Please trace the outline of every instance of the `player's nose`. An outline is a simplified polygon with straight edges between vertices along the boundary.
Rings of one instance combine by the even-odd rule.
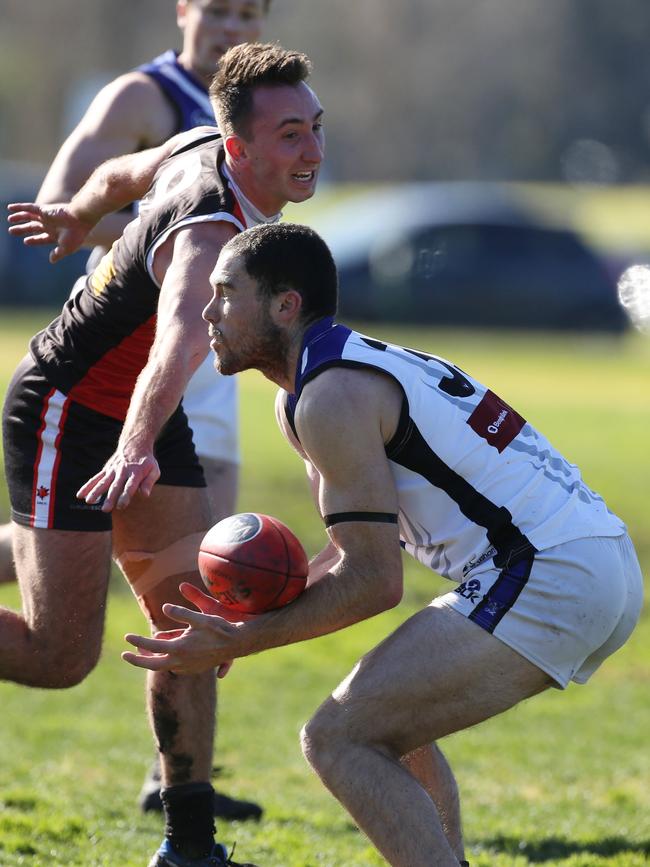
[[[222,24],[224,34],[232,39],[232,45],[237,45],[243,41],[244,25],[241,18],[237,15],[233,13],[226,16]]]
[[[215,316],[217,310],[216,299],[214,295],[205,307],[202,312],[202,317],[205,322],[211,323],[216,321]]]
[[[321,133],[312,133],[306,137],[303,150],[303,158],[306,162],[318,164],[323,160],[324,154],[324,147]]]

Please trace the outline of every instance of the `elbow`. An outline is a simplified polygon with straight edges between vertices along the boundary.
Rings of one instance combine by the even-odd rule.
[[[401,576],[396,576],[391,580],[386,580],[382,585],[380,591],[375,590],[369,602],[372,609],[371,617],[377,615],[396,607],[401,602],[403,595],[403,584]]]
[[[400,576],[400,579],[389,583],[386,587],[383,596],[383,606],[382,610],[389,610],[398,606],[403,598],[403,582]]]

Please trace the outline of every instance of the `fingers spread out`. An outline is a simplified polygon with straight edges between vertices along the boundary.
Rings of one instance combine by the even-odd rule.
[[[200,609],[204,614],[209,615],[216,616],[231,623],[239,623],[254,619],[257,615],[237,611],[224,605],[212,596],[207,594],[197,587],[187,582],[183,582],[180,586],[181,592],[186,599]]]
[[[154,655],[138,654],[130,651],[126,651],[121,654],[122,659],[134,666],[154,671],[173,670],[173,665],[168,656],[160,655]]]
[[[9,233],[14,234],[19,234],[20,227],[24,224],[37,224],[42,226],[41,215],[41,209],[35,203],[12,203],[7,205],[8,214],[7,221],[10,225]]]
[[[119,483],[117,478],[111,487],[107,499],[107,505],[111,506],[115,505],[116,509],[125,509],[138,489],[139,481],[134,472],[126,476],[126,481]]]
[[[168,603],[163,604],[163,611],[165,615],[178,622],[197,627],[209,627],[211,622],[210,616],[181,606]]]
[[[198,587],[188,582],[182,582],[179,589],[184,597],[198,608],[205,614],[219,614],[223,606],[212,596],[207,594]]]
[[[159,469],[157,464],[127,462],[114,465],[110,462],[102,470],[86,482],[77,492],[77,497],[84,500],[90,504],[96,504],[103,496],[102,511],[109,512],[115,508],[122,509],[127,507],[137,492],[141,492],[148,497],[160,475]]]
[[[87,503],[92,504],[96,503],[109,487],[114,477],[113,471],[102,470],[86,482],[77,492],[76,496],[80,499],[84,499]]]
[[[125,635],[125,640],[141,651],[147,651],[151,654],[161,654],[166,655],[170,648],[169,641],[180,636],[172,636],[172,638],[157,637],[149,637],[130,633]]]

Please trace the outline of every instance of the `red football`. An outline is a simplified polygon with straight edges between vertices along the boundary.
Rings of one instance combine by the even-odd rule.
[[[273,517],[256,513],[240,513],[222,520],[210,529],[201,542],[198,558],[198,567],[206,587],[219,603],[231,611],[243,614],[258,614],[281,607],[292,601],[304,590],[308,571],[308,558],[299,540],[282,522]]]

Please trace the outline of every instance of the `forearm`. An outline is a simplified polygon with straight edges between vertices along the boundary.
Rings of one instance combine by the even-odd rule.
[[[73,215],[85,223],[96,225],[102,217],[120,210],[133,201],[142,197],[147,190],[153,178],[153,172],[149,171],[136,160],[125,157],[119,157],[107,161],[96,169],[70,202],[69,209]]]
[[[46,177],[36,197],[36,203],[42,206],[63,203],[70,203],[75,196],[81,189],[90,172],[80,178],[65,164],[60,168],[56,160]],[[134,215],[132,207],[127,207],[123,212],[109,213],[98,221],[88,233],[83,244],[84,247],[102,246],[109,248],[116,239],[120,237],[125,227]]]
[[[89,233],[87,237],[85,246],[101,246],[110,248],[114,241],[120,237],[126,226],[135,216],[134,210],[128,207],[127,210],[110,214],[100,220]]]
[[[190,378],[207,353],[207,346],[205,352],[185,350],[182,339],[178,341],[165,340],[153,347],[149,360],[137,380],[121,435],[118,448],[126,454],[134,454],[152,451],[154,443],[164,425],[179,404]]]
[[[343,559],[332,570],[323,575],[300,596],[288,606],[253,618],[239,627],[238,651],[235,656],[248,655],[272,648],[311,639],[340,630],[381,613],[399,603],[399,596],[389,589],[395,584],[383,574],[379,565],[362,575],[353,570]]]

